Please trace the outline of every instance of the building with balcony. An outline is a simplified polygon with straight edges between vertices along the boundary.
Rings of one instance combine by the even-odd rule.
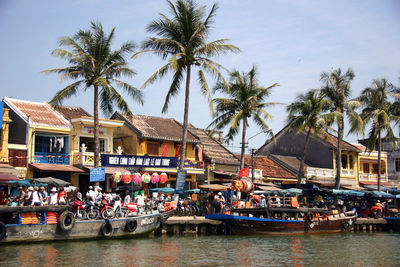
[[[318,136],[317,138],[311,135],[305,160],[304,175],[307,181],[314,183],[321,186],[331,187],[335,184],[336,168],[336,152],[337,138],[329,133],[327,136]],[[297,175],[300,164],[300,159],[303,153],[306,133],[304,132],[297,133],[288,127],[286,127],[276,134],[274,140],[268,140],[257,152],[258,155],[271,156],[272,159],[293,172]],[[349,187],[358,186],[358,154],[361,150],[353,145],[343,140],[341,145],[342,149],[342,158],[341,185]]]
[[[8,142],[9,164],[19,170],[22,178],[56,177],[73,183],[73,174],[82,172],[82,170],[73,166],[71,160],[71,141],[70,137],[72,130],[72,125],[62,115],[55,111],[51,105],[46,102],[42,103],[13,99],[5,97],[3,101],[6,108],[10,110],[10,118]]]
[[[397,184],[400,184],[400,137],[397,137],[394,143],[387,141],[383,140],[382,145],[382,150],[386,152],[387,154],[387,165],[388,177],[389,181],[393,182]],[[400,132],[400,127],[399,130]]]
[[[65,119],[69,121],[72,127],[71,134],[70,148],[71,160],[71,164],[83,170],[85,172],[79,174],[74,177],[74,184],[78,186],[81,190],[86,191],[90,184],[90,169],[94,167],[94,154],[95,150],[94,139],[94,119],[90,114],[80,107],[59,106],[54,108],[58,113],[62,115]],[[114,150],[113,142],[114,132],[117,128],[124,126],[122,121],[99,118],[99,130],[100,152],[102,154],[112,154]],[[111,177],[114,172],[114,169],[106,168],[106,180],[99,184],[106,190],[111,189]]]
[[[139,115],[129,115],[119,112],[115,112],[110,119],[120,120],[124,122],[123,127],[116,129],[114,136],[114,147],[121,147],[123,154],[135,156],[178,157],[180,153],[182,138],[182,125],[173,119]],[[189,131],[187,137],[185,170],[187,171],[186,182],[185,188],[197,188],[197,184],[196,175],[205,175],[204,163],[196,161],[196,145],[200,144],[200,139]],[[163,172],[167,173],[169,178],[167,184],[171,187],[175,187],[177,172],[176,168],[143,167],[138,171],[151,173],[155,172],[159,173]]]

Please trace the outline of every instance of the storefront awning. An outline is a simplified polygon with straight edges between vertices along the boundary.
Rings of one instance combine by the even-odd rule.
[[[211,184],[209,185],[199,185],[198,188],[203,190],[214,191],[225,191],[229,188],[231,187],[215,184]]]
[[[0,182],[4,182],[9,181],[18,180],[20,179],[16,176],[12,174],[8,173],[0,173]]]
[[[69,165],[55,164],[36,163],[31,163],[33,164],[29,164],[29,166],[37,170],[42,171],[57,171],[68,172],[81,173],[85,173],[85,171],[81,169],[74,166]]]

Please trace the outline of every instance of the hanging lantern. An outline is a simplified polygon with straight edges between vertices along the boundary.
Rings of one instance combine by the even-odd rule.
[[[142,178],[140,174],[141,173],[135,173],[133,176],[134,183],[136,184],[140,184],[142,180]]]
[[[160,183],[164,184],[165,183],[166,183],[168,179],[168,175],[164,172],[162,173],[161,173],[159,177]]]
[[[121,173],[119,172],[115,172],[112,177],[113,181],[117,183],[121,181],[122,177]]]
[[[158,173],[153,173],[151,176],[151,182],[155,184],[159,182],[159,177]]]
[[[142,176],[143,182],[146,183],[150,183],[151,177],[149,173],[144,173]]]
[[[128,172],[127,171],[124,175],[123,179],[124,183],[128,184],[129,183],[132,181],[132,177],[130,173]]]

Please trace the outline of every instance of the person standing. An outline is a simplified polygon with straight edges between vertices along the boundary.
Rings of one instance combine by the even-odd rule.
[[[19,187],[19,190],[20,194],[17,199],[18,200],[18,204],[19,206],[23,206],[24,204],[25,199],[26,195],[25,191],[24,191],[23,187]]]
[[[142,214],[145,204],[145,199],[141,192],[140,191],[135,199],[136,202],[138,207],[138,215],[141,214]]]
[[[124,205],[128,205],[131,201],[131,197],[128,190],[126,190],[125,193],[124,201]]]
[[[32,193],[34,188],[31,186],[29,186],[26,192],[24,201],[24,205],[29,206],[31,204],[32,200]]]
[[[265,195],[261,194],[260,207],[261,207],[265,208],[266,206],[266,202]]]
[[[38,191],[39,188],[36,185],[33,189],[32,196],[32,200],[30,205],[33,206],[41,206],[42,204],[42,203],[39,192]]]
[[[49,196],[49,205],[57,205],[57,203],[58,195],[57,190],[54,186],[51,190],[51,192]]]
[[[42,202],[43,205],[47,205],[48,203],[48,194],[46,190],[45,191],[45,187],[41,186],[39,192]]]
[[[66,191],[65,192],[64,187],[60,186],[59,189],[58,195],[57,197],[57,201],[59,205],[66,205],[68,201],[68,195]]]

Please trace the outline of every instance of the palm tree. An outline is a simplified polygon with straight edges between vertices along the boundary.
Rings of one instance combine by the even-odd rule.
[[[385,132],[386,134],[385,140],[390,140],[394,145],[395,137],[391,126],[391,122],[400,123],[400,116],[396,112],[396,104],[392,103],[389,98],[389,93],[395,88],[385,78],[373,80],[372,85],[364,90],[359,98],[364,105],[361,114],[362,119],[367,123],[371,122],[369,134],[366,144],[368,150],[374,150],[376,142],[378,145],[378,191],[380,191],[381,161],[381,137]]]
[[[351,92],[351,82],[355,76],[353,71],[350,67],[345,73],[339,68],[332,71],[322,73],[320,79],[323,83],[322,92],[330,102],[331,110],[335,115],[335,122],[337,125],[337,132],[338,134],[336,152],[336,171],[335,188],[340,189],[341,167],[341,145],[344,133],[344,117],[346,114],[351,127],[348,133],[357,132],[362,132],[363,128],[363,122],[355,110],[357,108],[361,106],[361,102],[354,100],[349,100]]]
[[[214,128],[211,132],[222,129],[230,124],[230,127],[225,139],[228,144],[239,132],[239,124],[242,123],[242,134],[241,159],[241,169],[244,169],[244,158],[246,142],[246,132],[248,125],[248,120],[252,117],[256,124],[268,135],[273,137],[272,131],[265,121],[271,119],[271,116],[268,112],[264,110],[267,107],[277,103],[272,103],[264,102],[265,99],[270,96],[272,88],[278,86],[277,82],[267,87],[263,87],[259,86],[256,78],[258,74],[254,65],[248,73],[241,73],[235,70],[230,75],[229,90],[227,90],[224,82],[218,82],[214,88],[214,91],[221,91],[229,96],[226,98],[216,98],[212,100],[216,105],[215,118],[208,127],[214,126]]]
[[[91,26],[89,30],[79,30],[76,34],[71,37],[62,37],[59,42],[60,46],[70,47],[70,51],[62,49],[55,49],[52,54],[66,60],[70,65],[67,67],[45,70],[44,73],[55,73],[60,74],[61,82],[65,79],[71,79],[76,81],[57,92],[49,103],[56,105],[61,105],[64,99],[70,98],[78,93],[80,89],[86,91],[93,86],[94,98],[94,138],[95,142],[94,167],[98,167],[100,155],[98,107],[100,100],[100,108],[104,113],[112,114],[114,104],[121,110],[127,113],[131,113],[127,103],[114,86],[121,88],[130,96],[139,103],[143,105],[142,92],[131,85],[117,79],[122,76],[131,77],[136,73],[129,68],[125,58],[132,52],[136,45],[132,42],[126,42],[117,50],[111,49],[115,28],[111,30],[110,34],[106,35],[101,24],[97,22],[91,22]]]
[[[162,110],[163,113],[167,112],[168,106],[170,99],[179,93],[180,87],[186,73],[184,116],[182,136],[182,146],[180,152],[180,161],[179,170],[183,169],[185,157],[188,126],[189,98],[191,75],[192,68],[199,67],[198,78],[201,85],[202,93],[207,96],[210,102],[210,109],[212,109],[212,103],[208,85],[206,80],[204,71],[224,81],[225,81],[219,69],[224,67],[209,58],[229,52],[239,52],[240,50],[235,46],[226,44],[227,39],[221,39],[210,42],[205,42],[212,26],[217,8],[215,3],[207,16],[205,12],[205,6],[198,6],[193,0],[178,0],[175,4],[170,1],[168,3],[172,17],[170,18],[163,14],[160,15],[160,19],[150,23],[145,29],[150,33],[154,33],[159,37],[151,37],[144,41],[142,47],[145,50],[137,54],[148,53],[153,53],[162,57],[164,60],[168,58],[168,63],[155,72],[144,84],[142,88],[155,81],[162,78],[169,72],[173,72],[173,79],[165,100]]]
[[[304,176],[304,163],[311,134],[316,138],[320,138],[327,135],[328,126],[334,115],[333,113],[323,113],[330,109],[329,101],[325,99],[323,94],[318,90],[311,90],[303,94],[299,95],[294,102],[287,106],[288,118],[287,117],[288,126],[296,131],[296,134],[306,131],[306,137],[297,178],[297,187],[300,188],[301,181]]]

